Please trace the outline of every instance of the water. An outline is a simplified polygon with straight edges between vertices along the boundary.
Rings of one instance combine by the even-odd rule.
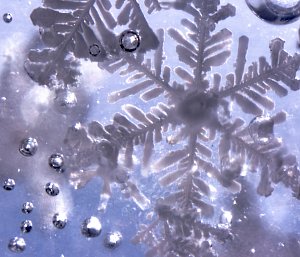
[[[96,237],[100,235],[102,229],[102,225],[98,218],[93,216],[91,216],[91,217],[84,220],[81,227],[81,233],[88,238],[91,238]]]
[[[67,216],[64,214],[60,213],[56,213],[53,217],[52,222],[55,227],[59,229],[63,229],[66,226],[67,222]]]
[[[38,146],[37,140],[34,138],[30,137],[23,140],[22,141],[19,148],[19,151],[23,156],[30,157],[32,156],[37,152]]]
[[[259,144],[267,144],[271,142],[274,138],[274,133],[273,129],[274,125],[274,122],[270,116],[257,116],[259,117],[255,117],[249,124],[249,128],[248,126],[250,136],[251,136],[254,141],[255,142]]]
[[[28,214],[32,212],[34,208],[34,207],[33,203],[29,202],[25,202],[22,206],[22,211],[24,214]]]
[[[100,47],[96,44],[92,44],[89,48],[89,53],[93,56],[95,57],[99,55],[100,51]]]
[[[15,182],[14,179],[10,179],[10,178],[6,180],[5,181],[3,185],[3,188],[8,191],[9,191],[13,190],[15,186]]]
[[[120,45],[123,50],[127,52],[132,52],[136,50],[139,47],[140,43],[140,38],[138,34],[134,31],[130,30],[127,30],[123,32],[120,37]]]
[[[13,15],[9,13],[5,13],[3,16],[3,18],[4,22],[9,23],[11,22],[13,18],[12,16]]]
[[[11,251],[16,253],[20,253],[24,251],[26,247],[26,243],[24,239],[20,237],[15,237],[13,238],[9,241],[8,246],[9,250],[11,250]]]
[[[104,241],[104,246],[108,248],[113,249],[117,247],[121,244],[122,240],[122,236],[121,232],[117,231],[113,231],[113,232],[108,233],[105,238]]]
[[[20,228],[22,233],[29,233],[32,229],[33,225],[31,220],[24,220],[21,224]]]
[[[48,182],[45,187],[45,190],[48,195],[53,196],[57,196],[59,194],[60,190],[58,184],[50,182]]]
[[[300,0],[245,0],[250,9],[260,18],[270,23],[277,24],[285,24],[295,22],[300,16]]]
[[[64,157],[63,155],[59,153],[54,153],[56,154],[52,154],[49,158],[49,161],[48,162],[50,167],[60,172],[64,171],[63,170],[62,168],[64,164]]]

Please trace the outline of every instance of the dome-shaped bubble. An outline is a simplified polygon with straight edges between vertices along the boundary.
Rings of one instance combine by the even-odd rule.
[[[140,43],[140,37],[137,32],[136,32],[132,30],[125,30],[120,36],[120,45],[123,50],[127,52],[132,52],[136,50],[139,47]]]
[[[3,18],[4,22],[9,23],[11,22],[13,18],[11,13],[5,13],[3,16]]]
[[[33,225],[31,220],[24,220],[21,224],[20,228],[22,233],[29,233],[32,229]]]
[[[56,213],[53,217],[52,221],[54,226],[59,229],[63,229],[66,226],[67,222],[67,216],[65,214],[61,213]]]
[[[102,229],[102,225],[98,218],[93,216],[92,217],[85,219],[82,224],[81,229],[81,233],[85,236],[89,238],[96,237],[100,235]]]
[[[10,179],[10,178],[6,180],[5,179],[3,186],[4,189],[8,191],[9,191],[13,190],[15,186],[15,182],[14,179]]]
[[[34,207],[33,203],[29,202],[25,202],[22,206],[22,211],[24,214],[28,214],[32,212],[34,208]]]
[[[63,155],[59,153],[54,153],[56,154],[52,154],[49,158],[48,162],[50,167],[60,172],[64,171],[63,170],[62,168],[64,164],[64,159]]]
[[[19,253],[24,251],[26,247],[26,244],[24,239],[20,237],[15,237],[13,238],[9,241],[8,246],[9,250],[13,251],[11,252]]]
[[[19,148],[19,152],[24,156],[28,157],[33,156],[36,152],[38,148],[38,144],[36,139],[31,137],[30,137],[23,140],[22,141]]]
[[[122,234],[118,231],[115,231],[108,233],[105,238],[104,241],[104,246],[108,248],[113,249],[117,247],[121,244],[122,240]]]
[[[59,191],[59,187],[56,183],[48,182],[45,187],[45,190],[48,195],[52,196],[56,196],[58,195],[60,190]]]
[[[293,22],[297,20],[300,16],[300,0],[245,0],[250,9],[260,18],[270,23],[277,24],[285,24]]]

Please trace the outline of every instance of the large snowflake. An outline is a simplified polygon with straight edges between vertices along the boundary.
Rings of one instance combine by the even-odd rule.
[[[84,58],[98,63],[99,68],[124,76],[129,87],[112,93],[107,98],[112,103],[136,94],[146,102],[150,102],[152,106],[147,113],[132,104],[125,104],[120,112],[112,116],[112,123],[102,125],[100,120],[86,124],[78,124],[68,129],[64,143],[64,151],[71,169],[70,182],[77,188],[84,186],[93,176],[100,176],[104,181],[100,208],[105,209],[110,195],[112,183],[118,183],[125,195],[132,198],[142,208],[147,208],[149,201],[139,190],[129,171],[135,163],[132,158],[139,144],[144,148],[141,159],[143,176],[159,172],[158,182],[169,194],[156,200],[154,220],[150,225],[143,225],[134,241],[149,244],[149,250],[145,256],[215,256],[207,238],[214,237],[222,241],[232,237],[227,226],[215,227],[202,222],[202,217],[213,217],[214,209],[208,199],[211,189],[206,178],[213,177],[223,186],[237,194],[241,188],[237,180],[244,168],[261,173],[261,179],[256,192],[267,197],[273,192],[272,183],[282,182],[293,191],[294,196],[299,198],[299,172],[296,158],[288,152],[279,138],[274,137],[273,126],[284,121],[287,115],[283,111],[272,115],[267,114],[274,109],[274,103],[267,95],[271,90],[281,97],[287,95],[289,89],[295,91],[299,89],[299,82],[295,77],[300,64],[300,55],[291,56],[284,49],[284,41],[278,38],[271,41],[269,45],[271,55],[270,62],[264,57],[246,67],[246,57],[249,39],[245,36],[240,37],[234,71],[221,76],[216,70],[226,63],[231,54],[232,32],[226,28],[216,32],[217,23],[235,15],[235,9],[232,5],[220,6],[219,0],[185,0],[169,1],[145,0],[142,9],[136,0],[84,0],[80,1],[44,0],[43,7],[35,9],[31,16],[34,25],[39,25],[42,38],[47,47],[42,50],[31,50],[25,67],[30,76],[41,85],[46,85],[60,93],[77,85],[79,63],[76,58]],[[182,29],[175,28],[152,30],[142,11],[147,9],[150,15],[156,11],[167,12],[171,9],[185,13],[185,18],[181,21]],[[142,43],[135,52],[123,51],[119,43],[120,30],[125,27],[138,33]],[[165,36],[175,40],[179,66],[171,67],[165,63],[164,48]],[[248,125],[240,118],[232,117],[236,108],[254,117]],[[164,145],[159,143],[166,137],[169,144],[174,145],[174,151],[164,152]],[[96,45],[100,52],[96,55],[89,54],[90,47]],[[163,156],[158,159],[153,154],[159,145]],[[211,144],[218,145],[218,153],[211,150]]]

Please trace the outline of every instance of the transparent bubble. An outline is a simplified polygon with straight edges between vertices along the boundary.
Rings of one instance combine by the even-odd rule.
[[[13,251],[11,252],[19,253],[24,251],[26,247],[26,244],[24,239],[20,237],[15,237],[13,238],[9,241],[8,246],[9,250]]]
[[[24,220],[21,224],[20,228],[22,232],[23,233],[29,233],[32,229],[33,225],[31,220]]]
[[[56,213],[53,217],[52,221],[54,226],[59,229],[63,229],[66,226],[67,222],[67,216],[64,214],[60,213]]]
[[[28,214],[32,212],[34,208],[34,207],[33,203],[29,202],[25,202],[22,206],[22,211],[24,214]]]
[[[11,22],[13,18],[12,16],[13,15],[9,13],[5,13],[3,16],[3,18],[4,22],[9,23]]]
[[[223,211],[221,215],[220,216],[220,222],[221,224],[230,225],[232,223],[232,219],[233,217],[231,212],[229,211]]]
[[[77,98],[75,93],[69,90],[60,90],[56,91],[56,96],[54,99],[55,108],[58,112],[63,113],[68,113],[71,109],[75,107],[77,103]]]
[[[89,238],[96,237],[100,235],[102,229],[102,225],[98,218],[94,216],[91,216],[91,217],[84,220],[81,226],[81,233],[85,236]]]
[[[30,137],[23,140],[22,141],[19,148],[19,152],[23,155],[28,157],[33,156],[36,152],[38,148],[38,144],[36,139],[31,137]]]
[[[90,55],[94,56],[95,58],[98,54],[99,56],[100,51],[100,47],[96,44],[92,44],[89,48],[89,51]]]
[[[52,196],[56,196],[58,195],[60,190],[59,191],[59,187],[58,184],[50,182],[48,182],[45,187],[45,190],[48,195]]]
[[[275,24],[285,24],[293,22],[297,20],[300,16],[300,0],[245,0],[250,9],[260,18],[268,22]]]
[[[139,47],[140,43],[140,38],[137,32],[136,32],[132,30],[125,30],[120,36],[120,45],[123,50],[127,52],[132,52],[136,50]]]
[[[273,119],[269,116],[258,116],[253,119],[249,124],[248,130],[250,135],[254,141],[255,142],[259,144],[267,144],[271,142],[274,138],[274,130],[273,132],[274,123]]]
[[[113,249],[117,247],[121,244],[122,240],[122,234],[118,231],[115,231],[108,233],[105,238],[104,241],[104,246],[108,248]]]
[[[13,190],[15,186],[15,182],[14,179],[10,179],[10,178],[6,180],[5,179],[3,186],[4,189],[8,191],[9,191]]]
[[[64,158],[62,154],[58,153],[54,154],[52,154],[49,158],[48,162],[50,167],[60,172],[63,172],[63,169],[62,168],[64,164]]]

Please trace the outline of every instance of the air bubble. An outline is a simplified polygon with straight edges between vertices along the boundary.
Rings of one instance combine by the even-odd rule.
[[[33,156],[36,152],[38,148],[38,144],[36,139],[31,137],[30,137],[23,140],[22,141],[19,148],[19,152],[24,156],[28,157]]]
[[[232,219],[233,217],[231,212],[229,211],[223,211],[221,215],[220,216],[220,223],[226,225],[230,225],[232,223]]]
[[[26,244],[24,239],[20,237],[15,237],[13,238],[9,241],[8,246],[9,250],[11,250],[11,251],[16,253],[20,253],[24,251],[26,247]]]
[[[3,186],[4,189],[8,191],[9,191],[13,190],[15,186],[15,182],[14,179],[10,179],[10,178],[6,180],[5,179]]]
[[[32,229],[33,225],[31,220],[24,220],[21,224],[20,228],[22,233],[29,233]]]
[[[77,103],[77,98],[75,93],[69,90],[60,90],[56,91],[56,96],[54,99],[55,108],[58,112],[63,113],[68,113],[71,109],[75,107]]]
[[[285,24],[293,22],[297,20],[300,16],[300,0],[245,0],[250,9],[260,18],[270,23],[277,24]]]
[[[92,44],[89,48],[89,51],[90,55],[94,56],[95,57],[99,55],[100,51],[100,47],[96,44]]]
[[[91,238],[99,236],[101,232],[102,228],[102,227],[101,223],[97,217],[93,216],[91,216],[91,217],[84,220],[81,227],[81,233],[88,238]]]
[[[48,195],[52,196],[56,196],[58,195],[60,190],[59,191],[59,187],[58,184],[50,182],[48,182],[45,187],[45,190]]]
[[[132,52],[136,50],[139,47],[140,43],[140,37],[137,32],[136,32],[132,30],[125,30],[120,36],[120,45],[123,50],[127,52]]]
[[[3,16],[3,18],[4,22],[9,23],[11,22],[13,18],[11,13],[5,13]]]
[[[274,133],[273,131],[274,123],[273,119],[269,116],[257,116],[259,117],[255,117],[249,124],[249,128],[248,126],[250,136],[251,136],[254,141],[255,142],[259,144],[267,144],[271,142],[274,138]]]
[[[64,164],[64,158],[62,154],[58,153],[54,154],[52,154],[49,158],[48,162],[50,167],[58,171],[59,172],[63,172],[63,169],[62,168]]]
[[[64,214],[60,213],[56,213],[53,217],[52,221],[54,226],[59,229],[63,229],[66,226],[67,222],[67,216]]]
[[[122,234],[118,231],[115,231],[108,233],[105,238],[104,241],[104,246],[108,248],[113,249],[117,247],[121,244],[122,240]]]
[[[25,202],[22,206],[22,211],[24,214],[28,214],[32,212],[34,208],[34,207],[33,203],[29,202]]]

